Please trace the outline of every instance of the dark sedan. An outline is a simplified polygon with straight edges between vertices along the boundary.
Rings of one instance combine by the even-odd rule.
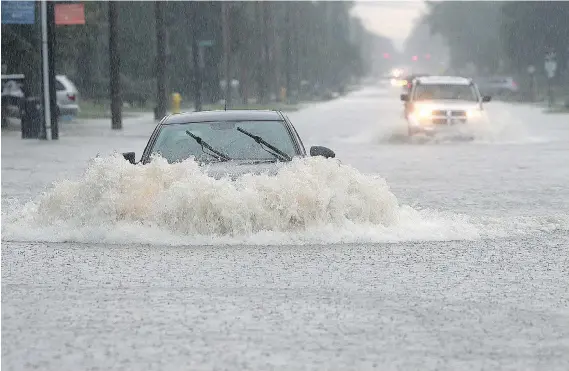
[[[307,153],[300,137],[289,119],[281,111],[239,110],[229,110],[227,111],[209,111],[168,115],[160,122],[152,133],[139,162],[143,164],[150,162],[153,155],[158,154],[170,163],[180,162],[192,157],[199,163],[208,165],[214,176],[236,176],[247,173],[276,172],[281,165],[290,161],[295,157],[306,157]],[[336,153],[323,146],[312,146],[310,150],[310,156],[322,156],[326,158],[334,158]],[[128,152],[122,154],[132,165],[136,163],[134,152]]]

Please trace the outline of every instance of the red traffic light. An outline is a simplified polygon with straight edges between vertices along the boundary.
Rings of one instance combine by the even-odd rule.
[[[383,58],[385,59],[389,59],[390,58],[390,54],[388,53],[383,53]]]
[[[418,56],[414,55],[413,57],[412,55],[412,60],[415,61],[419,60],[418,59]]]

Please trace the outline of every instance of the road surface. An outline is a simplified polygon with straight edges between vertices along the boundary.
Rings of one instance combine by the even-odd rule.
[[[112,150],[141,152],[154,123],[147,118],[126,120],[124,133],[110,133],[107,122],[66,123],[59,142],[21,141],[16,132],[2,135],[2,367],[6,370],[85,370],[89,369],[204,370],[242,369],[425,370],[569,370],[569,165],[569,116],[543,114],[539,108],[493,102],[488,105],[493,126],[476,130],[473,142],[452,138],[429,140],[406,138],[397,93],[383,87],[369,87],[337,100],[315,105],[289,115],[308,145],[331,146],[343,163],[312,161],[295,164],[278,180],[252,179],[236,188],[223,181],[209,182],[190,168],[157,165],[151,170],[134,170],[125,163],[107,156]],[[290,214],[305,221],[302,227],[290,222]],[[51,182],[66,178],[72,181],[53,188]],[[214,219],[202,206],[215,207]],[[101,153],[88,169],[88,160]]]

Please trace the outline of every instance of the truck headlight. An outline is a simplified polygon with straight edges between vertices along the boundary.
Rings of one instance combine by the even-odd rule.
[[[482,114],[481,110],[476,109],[472,109],[472,110],[467,111],[467,118],[472,119],[482,118]]]
[[[432,111],[428,109],[422,108],[424,109],[420,109],[417,113],[418,118],[427,118],[431,116],[432,115]]]

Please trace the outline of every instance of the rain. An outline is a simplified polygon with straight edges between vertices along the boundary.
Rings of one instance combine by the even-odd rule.
[[[569,2],[557,1],[356,1],[2,1],[2,88],[2,367],[8,370],[145,369],[149,370],[302,369],[364,370],[567,370],[569,366],[569,25]]]

